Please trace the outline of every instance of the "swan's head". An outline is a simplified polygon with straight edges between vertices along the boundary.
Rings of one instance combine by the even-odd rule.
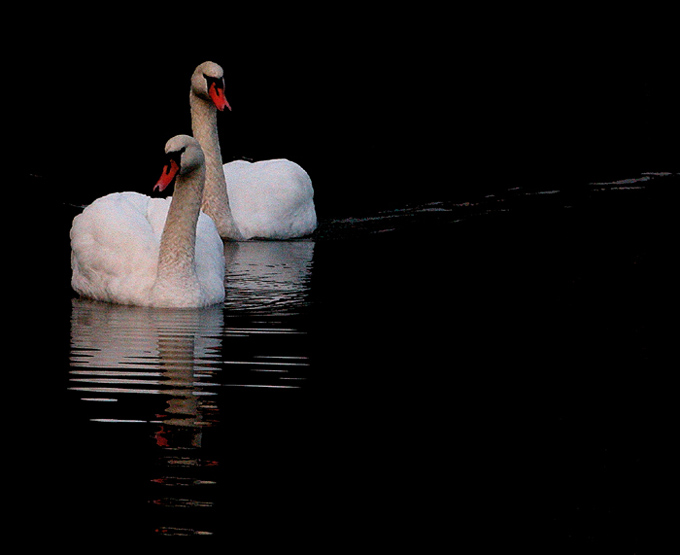
[[[224,73],[222,67],[214,62],[207,61],[199,65],[194,72],[192,76],[191,83],[192,92],[199,97],[211,102],[215,105],[218,110],[222,111],[226,108],[232,110],[225,96]]]
[[[199,143],[193,137],[186,135],[177,135],[169,140],[165,146],[165,152],[167,156],[167,161],[165,165],[160,179],[154,187],[154,190],[162,191],[172,183],[178,175],[184,175],[189,173],[204,165],[204,155]]]

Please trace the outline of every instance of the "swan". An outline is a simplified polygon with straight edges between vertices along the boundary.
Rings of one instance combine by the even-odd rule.
[[[223,165],[217,126],[217,111],[231,110],[224,93],[224,73],[222,67],[210,61],[200,64],[195,70],[191,79],[190,104],[193,135],[201,145],[206,158],[206,181],[203,204],[203,209],[215,222],[221,237],[226,240],[245,240],[253,238],[287,239],[309,235],[316,229],[317,223],[314,201],[314,192],[310,177],[302,167],[287,159],[266,160],[253,163],[239,160]]]
[[[120,304],[176,308],[201,307],[223,302],[225,295],[224,285],[225,265],[223,243],[212,220],[200,210],[205,178],[204,155],[197,140],[185,135],[178,135],[167,142],[165,149],[168,159],[160,179],[154,188],[162,191],[175,180],[174,196],[170,198],[153,198],[134,192],[113,193],[96,200],[74,218],[70,234],[71,244],[72,288],[83,297]]]

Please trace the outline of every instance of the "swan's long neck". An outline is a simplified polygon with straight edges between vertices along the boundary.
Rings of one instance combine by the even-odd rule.
[[[205,171],[202,166],[185,175],[178,175],[177,181],[160,242],[157,281],[195,280],[195,254],[196,228],[200,212],[204,185]]]
[[[229,202],[218,135],[217,122],[217,111],[214,105],[196,95],[192,90],[190,94],[190,100],[193,136],[200,144],[204,152],[206,165],[206,181],[202,209],[207,214],[213,219],[222,238],[237,240],[243,239],[233,218]]]

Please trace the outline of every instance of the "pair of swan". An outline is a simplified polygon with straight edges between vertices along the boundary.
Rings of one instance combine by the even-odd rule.
[[[230,108],[224,93],[223,69],[215,63],[205,62],[197,67],[192,77],[190,99],[193,137],[181,134],[169,140],[165,147],[167,162],[155,189],[162,190],[175,181],[175,189],[173,198],[153,198],[134,192],[113,193],[96,200],[74,219],[71,231],[72,288],[82,296],[114,303],[161,307],[200,307],[222,302],[225,298],[224,283],[225,266],[223,240],[246,240],[254,237],[285,239],[311,234],[317,225],[311,180],[300,166],[287,160],[270,160],[254,163],[236,161],[223,166],[217,129],[217,111]]]

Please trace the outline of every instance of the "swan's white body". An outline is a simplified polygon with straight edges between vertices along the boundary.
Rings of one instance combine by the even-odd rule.
[[[134,192],[113,193],[96,200],[74,219],[71,234],[72,288],[82,296],[97,300],[121,304],[161,307],[200,307],[222,302],[224,298],[224,278],[225,268],[223,244],[213,221],[199,210],[202,194],[203,165],[199,170],[192,171],[189,177],[179,175],[173,198],[153,198]],[[201,179],[200,187],[191,182]]]
[[[302,167],[294,162],[284,159],[275,159],[252,163],[242,160],[237,160],[224,165],[223,169],[233,217],[240,233],[244,239],[258,238],[286,239],[308,235],[314,231],[317,225],[317,221],[313,199],[313,189],[311,179]]]
[[[219,141],[217,123],[217,108],[208,90],[208,81],[223,80],[223,71],[220,66],[211,62],[206,62],[197,67],[192,77],[190,100],[193,134],[201,145],[206,159],[206,179],[203,209],[215,222],[222,238],[233,240],[244,240],[255,238],[287,239],[309,235],[316,229],[317,223],[314,201],[314,191],[310,177],[298,164],[284,159],[269,160],[253,163],[240,160],[223,165]]]

